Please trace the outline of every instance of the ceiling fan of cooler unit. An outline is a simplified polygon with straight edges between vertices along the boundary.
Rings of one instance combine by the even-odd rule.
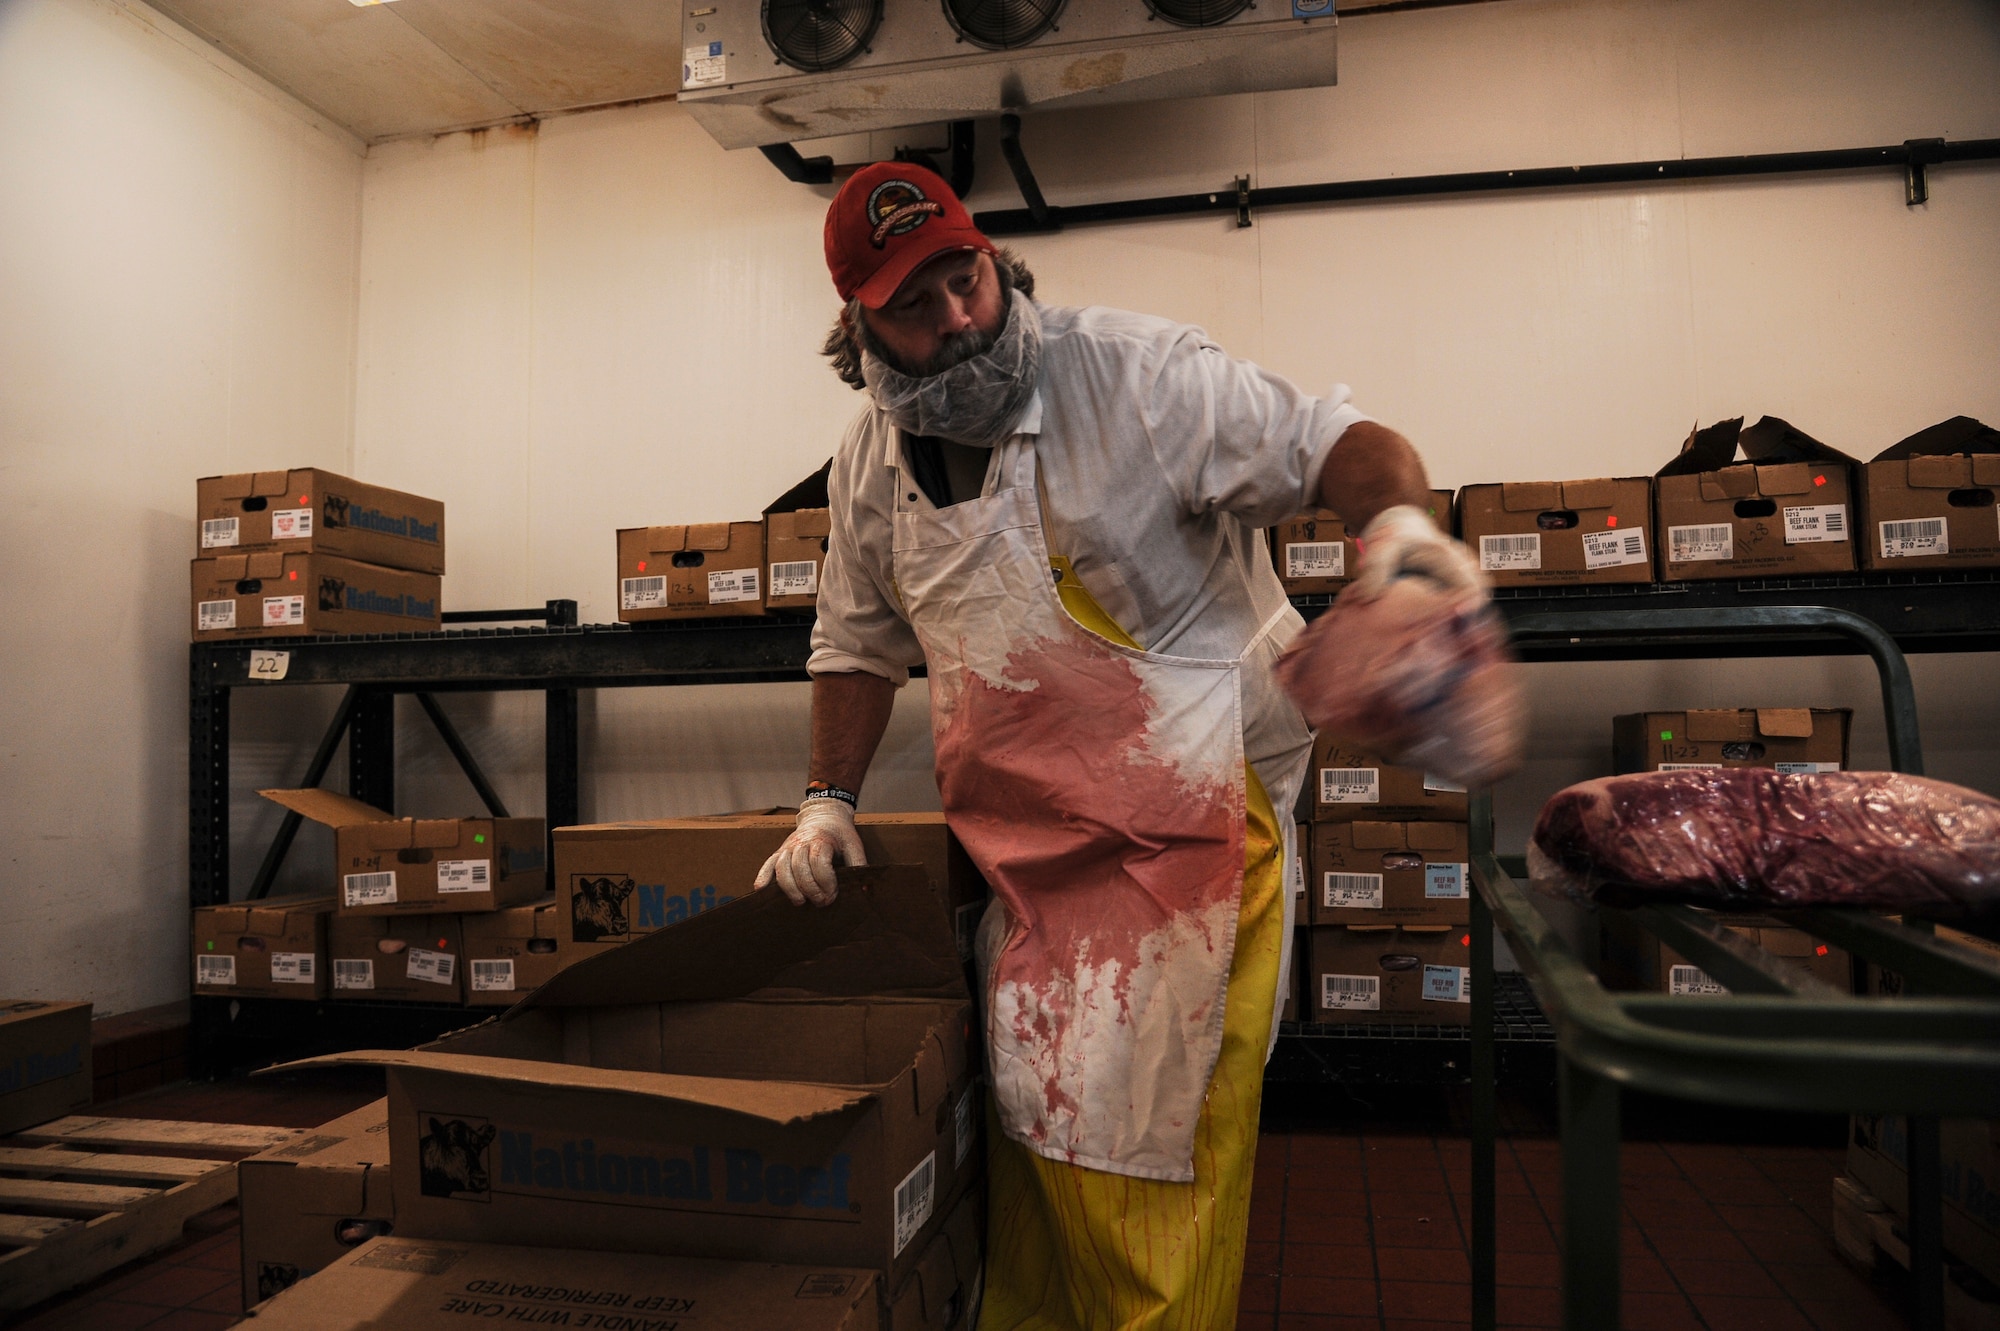
[[[1209,27],[1227,22],[1251,7],[1252,0],[1147,0],[1147,8],[1156,16],[1183,27]]]
[[[1007,50],[1025,46],[1043,36],[1053,28],[1064,7],[1065,0],[943,0],[944,11],[954,30],[966,41],[990,50]]]
[[[761,24],[766,42],[782,63],[803,72],[820,72],[835,69],[866,50],[882,20],[884,0],[762,0]]]

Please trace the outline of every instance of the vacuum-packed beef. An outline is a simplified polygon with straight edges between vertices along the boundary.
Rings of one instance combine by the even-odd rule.
[[[1782,773],[1762,768],[1704,768],[1605,778],[1567,787],[1544,805],[1529,847],[1529,873],[1540,887],[1617,906],[1668,903],[1755,910],[1831,906],[1906,911],[1936,918],[1963,918],[2000,912],[2000,800],[1952,784],[1890,772]]]

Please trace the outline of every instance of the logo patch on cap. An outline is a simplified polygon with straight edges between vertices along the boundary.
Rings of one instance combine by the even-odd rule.
[[[941,203],[927,198],[919,187],[908,180],[890,179],[872,189],[865,206],[866,217],[873,227],[870,243],[877,249],[883,249],[889,237],[908,234],[933,216],[941,215],[945,209]]]

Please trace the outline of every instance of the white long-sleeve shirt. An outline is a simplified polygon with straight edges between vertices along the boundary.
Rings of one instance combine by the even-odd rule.
[[[1274,797],[1295,788],[1310,733],[1271,675],[1271,663],[1303,624],[1289,608],[1259,531],[1315,505],[1318,476],[1327,454],[1348,425],[1367,418],[1349,403],[1345,385],[1317,398],[1246,361],[1231,358],[1193,326],[1112,309],[1042,307],[1042,381],[1010,440],[994,451],[1033,447],[1042,480],[1045,527],[1052,552],[1067,555],[1083,585],[1110,616],[1148,651],[1207,659],[1240,657],[1263,626],[1281,611],[1286,619],[1244,664],[1245,751]],[[849,426],[829,474],[832,532],[820,587],[810,673],[869,671],[901,685],[924,656],[894,591],[891,548],[894,512],[935,507],[916,485],[897,483],[902,440],[896,427],[871,403]],[[991,494],[999,469],[988,466],[985,494]]]

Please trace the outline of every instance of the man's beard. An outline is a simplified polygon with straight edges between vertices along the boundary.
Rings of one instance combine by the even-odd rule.
[[[885,346],[864,321],[860,327],[860,341],[868,352],[900,373],[913,378],[926,378],[939,374],[990,350],[997,340],[998,332],[987,333],[975,327],[945,337],[936,352],[921,361],[911,362],[897,355]]]
[[[900,428],[915,435],[939,437],[973,447],[993,447],[1003,440],[1039,384],[1041,332],[1039,314],[1027,296],[1012,290],[999,333],[990,336],[972,329],[949,338],[918,374],[903,368],[864,341],[861,369],[876,404]]]

